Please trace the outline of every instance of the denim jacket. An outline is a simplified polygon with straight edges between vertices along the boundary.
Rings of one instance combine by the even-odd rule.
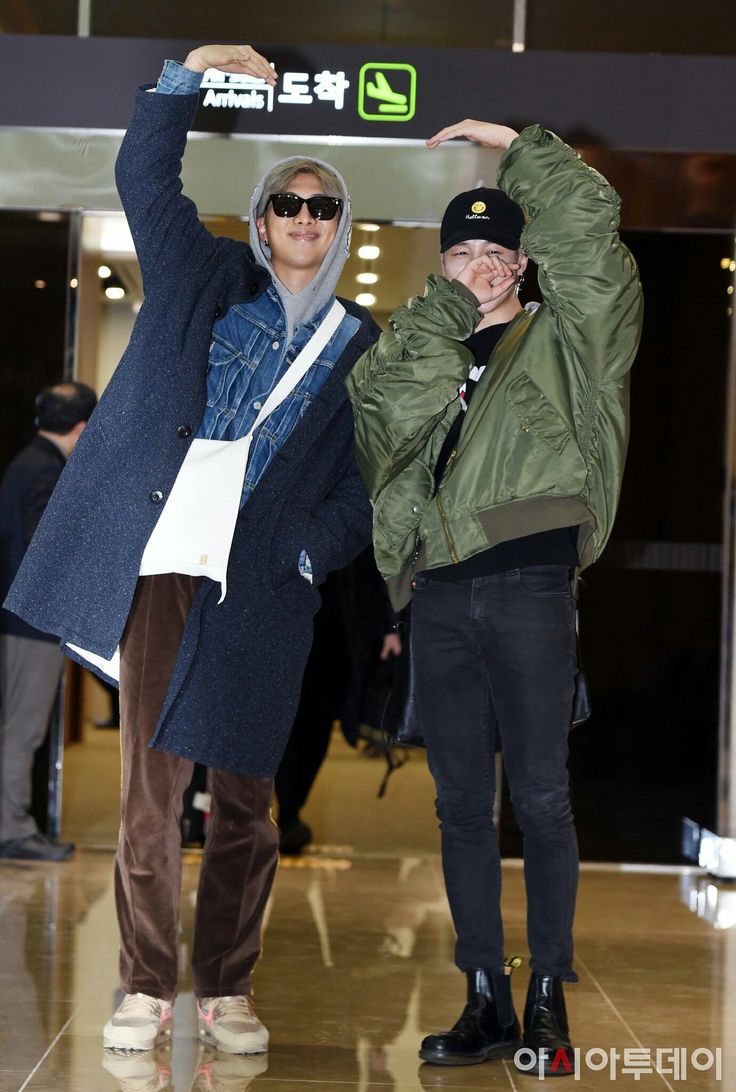
[[[268,395],[315,331],[331,306],[327,305],[307,323],[296,328],[291,344],[285,345],[286,318],[277,293],[271,285],[256,301],[232,306],[214,326],[207,376],[207,404],[197,437],[201,439],[236,440],[247,434]],[[360,324],[356,318],[346,314],[341,324],[319,357],[296,387],[255,433],[250,452],[241,502],[245,504],[276,451],[283,445],[297,422],[309,406]],[[171,60],[166,60],[155,91],[164,94],[190,94],[198,90],[202,80],[202,74],[194,72]]]
[[[247,434],[270,392],[317,329],[330,307],[330,302],[307,323],[296,328],[291,345],[285,346],[286,319],[279,297],[272,285],[253,303],[235,304],[215,325],[210,349],[207,379],[207,404],[197,436],[205,439],[236,440]],[[293,390],[255,432],[246,471],[241,506],[247,501],[274,454],[285,442],[295,425],[317,395],[333,366],[360,325],[356,318],[346,314],[337,330],[320,355]]]

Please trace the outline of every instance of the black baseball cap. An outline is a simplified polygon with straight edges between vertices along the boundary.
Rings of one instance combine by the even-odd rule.
[[[440,232],[440,249],[443,253],[451,246],[470,239],[486,239],[506,248],[514,250],[519,249],[521,233],[525,225],[525,216],[520,206],[499,189],[481,187],[459,194],[451,200],[443,216]]]

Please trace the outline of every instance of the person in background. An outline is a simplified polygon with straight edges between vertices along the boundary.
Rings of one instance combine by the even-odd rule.
[[[326,756],[334,722],[339,719],[344,737],[353,748],[357,745],[366,692],[378,666],[401,653],[401,639],[393,629],[394,619],[383,582],[376,568],[370,546],[345,568],[331,573],[320,588],[321,606],[314,620],[314,639],[303,678],[299,705],[293,727],[275,780],[281,855],[297,855],[312,841],[312,830],[300,815]]]
[[[33,757],[45,738],[60,682],[64,658],[58,647],[58,637],[41,631],[5,610],[0,608],[0,858],[57,861],[71,858],[75,847],[70,843],[61,843],[41,833],[31,811]],[[97,401],[94,390],[82,383],[68,382],[45,388],[36,398],[36,434],[30,443],[8,464],[0,484],[0,603],[5,597],[68,459],[83,431]]]
[[[427,142],[430,148],[460,137],[501,152],[497,191],[484,187],[458,194],[448,205],[440,230],[442,275],[430,275],[424,293],[393,313],[389,329],[359,362],[347,381],[355,415],[358,462],[373,503],[376,558],[398,611],[411,600],[411,648],[416,702],[436,786],[444,876],[457,936],[456,965],[467,977],[467,1005],[452,1029],[424,1038],[419,1055],[429,1065],[466,1065],[515,1054],[523,1038],[514,1010],[500,909],[501,869],[493,817],[496,740],[500,739],[515,816],[523,834],[531,974],[524,1013],[523,1044],[547,1076],[575,1071],[562,983],[575,981],[572,932],[578,877],[578,854],[566,762],[577,669],[575,587],[578,572],[599,558],[613,526],[627,448],[629,374],[641,333],[642,298],[636,264],[618,234],[619,198],[607,182],[558,137],[538,124],[518,132],[504,125],[469,120],[444,129]],[[517,291],[529,259],[537,262],[543,303],[522,308]]]
[[[366,310],[334,295],[349,249],[351,214],[346,184],[332,166],[314,158],[291,156],[272,167],[257,186],[250,204],[251,245],[209,233],[181,188],[180,165],[206,69],[252,76],[273,87],[278,76],[267,60],[248,45],[209,45],[192,50],[182,64],[167,60],[157,85],[138,89],[135,113],[119,152],[115,174],[141,268],[145,297],[127,348],[38,529],[7,602],[16,613],[59,634],[68,652],[121,684],[122,817],[115,880],[124,998],[102,1032],[106,1048],[145,1050],[170,1033],[179,975],[180,823],[183,795],[196,761],[210,768],[212,798],[196,905],[192,965],[200,1038],[228,1053],[263,1053],[270,1037],[254,1008],[252,974],[261,949],[261,927],[278,859],[278,830],[271,817],[274,778],[296,710],[321,584],[330,570],[344,566],[370,542],[371,508],[355,462],[353,421],[343,378],[380,332]]]

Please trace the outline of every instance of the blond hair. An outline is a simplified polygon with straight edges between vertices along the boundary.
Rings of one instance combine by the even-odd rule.
[[[303,174],[310,174],[316,176],[320,183],[322,190],[326,195],[337,198],[344,198],[343,189],[337,176],[323,164],[307,158],[290,160],[285,163],[277,164],[265,177],[261,194],[256,212],[257,217],[264,217],[270,194],[284,192],[294,177]]]

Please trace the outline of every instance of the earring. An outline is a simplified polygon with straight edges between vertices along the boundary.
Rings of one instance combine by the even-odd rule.
[[[517,278],[515,288],[515,293],[518,297],[525,278],[524,273],[521,273]]]

